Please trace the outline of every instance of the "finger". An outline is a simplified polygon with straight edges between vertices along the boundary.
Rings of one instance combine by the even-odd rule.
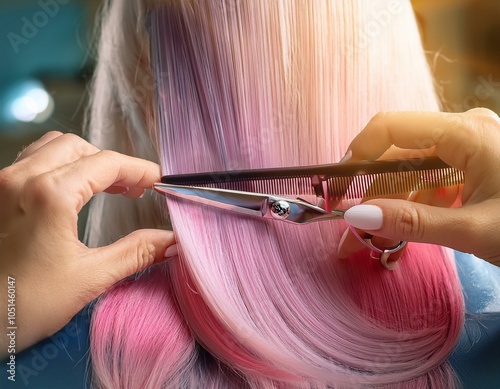
[[[344,259],[357,252],[365,248],[366,247],[352,232],[348,227],[344,232],[341,239],[339,243],[337,255],[339,259]],[[363,233],[361,230],[360,232],[361,236]]]
[[[142,198],[145,194],[145,189],[143,188],[129,188],[125,193],[121,193],[125,196],[131,198]]]
[[[460,189],[464,185],[458,185],[456,186],[444,187],[432,189],[415,191],[409,196],[408,200],[420,203],[434,206],[439,207],[455,207],[460,206],[460,196],[461,192]]]
[[[110,194],[120,194],[130,198],[141,198],[145,195],[145,190],[142,188],[132,188],[120,186],[112,186],[103,191]]]
[[[90,256],[90,260],[85,261],[85,267],[84,276],[85,280],[82,285],[87,284],[93,297],[97,296],[117,282],[146,268],[167,259],[166,256],[171,256],[171,252],[176,251],[175,238],[173,231],[157,230],[138,230],[108,246],[92,249]],[[99,273],[94,270],[99,268]]]
[[[347,228],[344,233],[340,241],[338,250],[337,255],[339,259],[344,259],[357,252],[367,248],[354,234],[349,227]],[[392,248],[398,245],[400,241],[395,241],[391,239],[382,238],[374,236],[372,239],[372,243],[377,247],[383,249],[387,249]],[[405,251],[407,246],[404,247],[404,248],[390,255],[388,262],[396,261],[403,255]],[[365,231],[358,230],[359,235],[362,236],[366,235]]]
[[[131,188],[126,187],[116,186],[112,186],[103,191],[109,194],[120,194],[124,195],[128,193],[130,189]]]
[[[410,158],[421,158],[435,155],[435,148],[433,147],[418,150],[418,155],[416,154],[416,150],[401,148],[393,145],[387,149],[378,159],[383,160],[403,159]]]
[[[477,127],[488,121],[495,122],[498,127],[498,120],[492,115],[484,113],[482,110],[463,114],[432,112],[390,112],[378,114],[369,122],[365,128],[351,143],[349,148],[352,152],[352,158],[356,160],[376,160],[388,149],[393,145],[406,149],[424,150],[435,146],[436,154],[447,163],[461,170],[465,170],[469,158],[476,153],[479,147],[483,147],[482,136],[477,136],[481,129]],[[498,133],[495,137],[498,141]],[[475,117],[475,121],[470,118]]]
[[[128,156],[111,151],[101,151],[93,155],[82,158],[51,173],[47,173],[53,176],[51,180],[53,188],[52,193],[57,192],[56,187],[63,191],[58,199],[74,207],[79,211],[90,199],[93,195],[104,191],[113,186],[118,187],[128,188],[132,196],[140,195],[144,189],[150,189],[154,183],[160,181],[160,167],[156,163]]]
[[[146,190],[142,188],[133,188],[123,195],[127,196],[125,197],[134,198],[143,198],[146,192]]]
[[[484,242],[483,236],[490,235],[491,226],[486,225],[492,221],[484,216],[484,211],[476,211],[484,205],[471,206],[453,209],[435,207],[401,200],[392,200],[378,199],[369,201],[362,205],[353,207],[347,211],[344,216],[345,220],[353,226],[368,232],[373,235],[395,240],[431,243],[449,247],[466,252],[480,252],[481,248],[478,242]]]
[[[417,198],[419,198],[422,191],[417,190],[421,184],[421,180],[416,177],[407,177],[394,174],[392,178],[393,188],[407,188],[406,192],[388,194],[384,195],[384,198],[407,199],[412,195],[412,201],[416,201]],[[365,192],[361,202],[365,202],[371,198],[380,197],[378,193],[385,193],[387,182],[386,177],[381,176],[379,177],[375,177]],[[389,147],[378,160],[390,160],[410,158],[415,157],[412,154],[413,150],[402,149],[394,146]],[[421,149],[419,157],[427,157],[435,154],[433,148],[422,150]],[[426,196],[422,196],[422,199],[429,200],[433,200],[430,191],[425,191]],[[436,192],[431,192],[438,194],[437,190]]]
[[[371,241],[373,245],[383,250],[387,250],[392,249],[398,246],[401,241],[385,238],[374,236]],[[397,261],[405,252],[408,246],[406,244],[403,248],[399,249],[395,252],[390,254],[387,260],[388,263]],[[381,254],[377,254],[378,257]]]
[[[35,150],[30,154],[23,158],[24,169],[29,172],[29,175],[41,174],[73,162],[83,157],[98,153],[100,150],[77,135],[68,133],[57,137],[42,145]]]
[[[16,160],[13,162],[15,163],[20,161],[32,154],[41,147],[53,140],[63,135],[63,133],[56,131],[50,131],[45,134],[40,138],[25,148],[18,154]]]

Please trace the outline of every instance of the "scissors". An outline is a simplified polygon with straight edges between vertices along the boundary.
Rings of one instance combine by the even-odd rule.
[[[343,204],[341,200],[381,196],[456,185],[463,182],[463,172],[452,168],[436,157],[413,159],[357,162],[314,166],[189,174],[164,176],[161,183],[154,184],[154,189],[164,195],[170,195],[241,214],[297,224],[304,224],[328,220],[343,219],[346,209],[334,209],[335,205]],[[381,248],[372,243],[372,235],[366,234],[362,237],[357,230],[350,226],[356,237],[371,250],[371,256],[379,260],[384,267],[392,270],[396,263],[387,261],[390,255],[404,248],[408,242],[402,241],[392,248]],[[309,201],[303,197],[315,195],[316,201]],[[268,194],[273,193],[287,193],[287,196]],[[289,196],[296,195],[296,199]]]

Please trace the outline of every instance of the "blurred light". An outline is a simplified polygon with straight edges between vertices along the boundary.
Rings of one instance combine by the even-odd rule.
[[[54,110],[54,102],[50,94],[46,91],[41,82],[34,80],[25,80],[10,87],[3,99],[5,102],[4,119],[8,122],[28,122],[41,123],[47,120],[52,114]]]
[[[37,87],[39,86],[26,90],[23,95],[15,99],[11,104],[11,111],[12,115],[16,120],[26,122],[37,122],[39,123],[45,121],[52,114],[54,106],[52,98],[43,87]]]

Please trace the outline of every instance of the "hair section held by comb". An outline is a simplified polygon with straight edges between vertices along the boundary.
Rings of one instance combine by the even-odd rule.
[[[453,388],[456,378],[446,359],[459,338],[463,320],[463,300],[453,261],[439,246],[410,245],[396,270],[388,272],[364,250],[343,261],[337,258],[337,245],[346,226],[342,220],[298,225],[248,218],[172,197],[168,199],[169,214],[178,240],[180,256],[116,287],[101,297],[93,311],[91,349],[96,386],[110,388],[334,388]],[[295,0],[155,0],[153,4],[125,0],[111,1],[103,26],[92,113],[96,141],[123,152],[158,151],[164,175],[332,164],[340,159],[351,140],[373,115],[382,110],[438,110],[438,105],[410,2],[365,1]],[[90,238],[96,241],[122,236],[126,229],[153,225],[160,212],[151,205],[140,208],[106,197],[91,210]],[[279,182],[258,189],[303,190],[309,183]],[[153,70],[153,82],[142,81]],[[147,98],[138,99],[138,90],[145,92]],[[377,35],[369,33],[378,22]]]

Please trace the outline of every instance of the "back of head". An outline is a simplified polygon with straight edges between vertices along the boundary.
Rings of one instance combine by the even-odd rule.
[[[395,271],[386,271],[364,251],[344,261],[336,258],[336,248],[346,224],[335,221],[298,226],[249,218],[170,197],[167,206],[181,249],[180,257],[146,272],[135,281],[122,284],[101,298],[93,317],[92,354],[97,386],[127,387],[140,381],[142,387],[245,387],[453,387],[454,376],[445,360],[458,339],[463,319],[463,303],[454,264],[440,247],[411,245]],[[340,159],[349,141],[376,112],[386,110],[437,110],[438,105],[409,2],[359,1],[212,0],[158,1],[147,6],[122,0],[111,3],[103,27],[91,122],[92,136],[98,145],[161,161],[164,174],[332,163]],[[89,240],[97,245],[135,228],[158,224],[160,211],[150,198],[141,207],[107,197],[98,199],[92,209]]]

